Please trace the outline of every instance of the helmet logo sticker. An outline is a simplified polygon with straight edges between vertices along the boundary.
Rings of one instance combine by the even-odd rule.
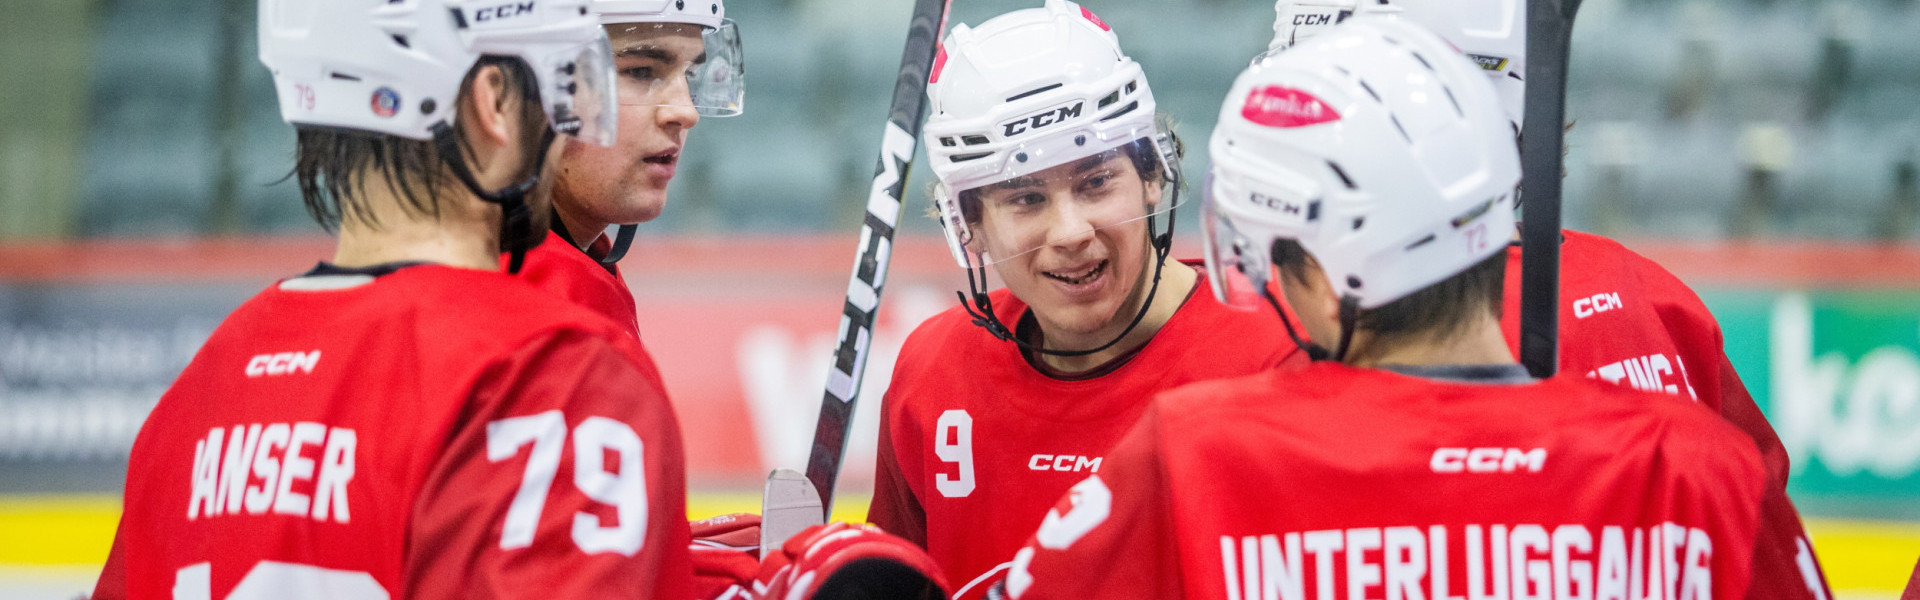
[[[1082,6],[1080,9],[1082,15],[1089,21],[1100,27],[1103,31],[1111,31],[1111,28],[1107,24],[1088,9]]]
[[[1085,101],[1075,101],[1070,104],[1049,109],[1040,113],[1019,118],[1002,124],[1004,137],[1009,138],[1048,127],[1081,116]]]
[[[400,109],[401,100],[399,94],[391,88],[381,87],[374,92],[371,98],[370,105],[373,112],[379,117],[390,118],[396,115]]]
[[[1242,107],[1241,116],[1254,123],[1270,127],[1287,128],[1310,126],[1340,120],[1340,116],[1334,109],[1316,97],[1304,91],[1280,86],[1262,86],[1251,91]]]
[[[1505,70],[1509,62],[1508,59],[1496,56],[1472,54],[1466,54],[1470,59],[1483,69],[1489,71],[1497,72]]]

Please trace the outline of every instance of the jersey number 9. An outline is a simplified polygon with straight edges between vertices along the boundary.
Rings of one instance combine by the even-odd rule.
[[[935,446],[935,455],[943,461],[956,464],[959,477],[955,478],[945,473],[936,474],[936,486],[941,495],[950,498],[966,497],[974,490],[976,485],[971,433],[973,421],[965,410],[955,409],[943,412],[937,422]]]

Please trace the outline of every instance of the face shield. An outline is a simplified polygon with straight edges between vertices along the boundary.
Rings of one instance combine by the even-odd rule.
[[[1131,130],[1113,135],[1111,140],[1097,140],[1092,133],[1070,133],[1045,137],[1013,146],[997,154],[1007,162],[994,177],[976,179],[958,190],[943,183],[934,190],[943,229],[958,264],[965,268],[979,268],[1020,257],[1051,245],[1066,244],[1107,229],[1129,226],[1147,227],[1143,220],[1175,209],[1179,202],[1179,171],[1174,162],[1171,136],[1159,132]]]
[[[1210,285],[1215,296],[1222,304],[1242,311],[1263,310],[1267,305],[1262,293],[1278,293],[1272,288],[1275,272],[1271,263],[1270,249],[1240,233],[1230,220],[1221,215],[1215,206],[1213,173],[1209,173],[1202,187],[1201,218],[1202,245],[1205,249],[1205,265]]]
[[[541,80],[550,86],[543,94],[551,126],[555,131],[567,134],[583,141],[610,147],[616,138],[617,107],[612,50],[605,35],[599,35],[587,43],[548,54],[535,68],[546,70]]]
[[[714,29],[691,23],[647,22],[612,24],[606,26],[614,48],[620,104],[632,106],[691,106],[703,117],[724,117],[738,115],[744,110],[744,56],[739,33],[734,22],[728,18]]]

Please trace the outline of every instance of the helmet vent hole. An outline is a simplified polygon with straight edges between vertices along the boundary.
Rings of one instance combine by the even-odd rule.
[[[334,79],[355,82],[359,82],[363,80],[360,77],[338,72],[330,72],[330,78]]]
[[[1086,137],[1083,133],[1079,135],[1076,135],[1075,139],[1074,139],[1076,146],[1084,146],[1086,143]]]
[[[437,102],[430,98],[422,101],[420,105],[420,109],[423,114],[430,115],[437,109]]]
[[[1450,88],[1450,86],[1443,86],[1443,90],[1459,117],[1465,118],[1464,112]]]
[[[392,34],[390,37],[396,44],[403,48],[411,48],[409,40],[406,36],[397,34]]]
[[[1438,238],[1436,235],[1431,233],[1415,242],[1405,247],[1405,251],[1411,251],[1419,247],[1434,241]]]
[[[1400,41],[1390,36],[1382,36],[1383,40],[1391,44],[1398,46],[1402,45]]]
[[[1412,143],[1410,136],[1398,118],[1397,115],[1389,114],[1390,120],[1402,137],[1406,141],[1410,144]]]
[[[951,137],[942,137],[940,139],[942,146],[947,147],[953,147],[957,146],[955,139]]]
[[[960,155],[956,155],[951,158],[949,162],[957,163],[971,161],[989,156],[993,153],[987,152],[983,153],[977,153]]]
[[[1023,92],[1014,96],[1007,98],[1006,102],[1012,102],[1058,88],[1062,87],[1062,83],[1057,83],[1044,86]]]
[[[1024,163],[1028,161],[1028,153],[1021,152],[1016,154],[1014,158],[1017,162]]]
[[[1516,70],[1511,70],[1507,73],[1509,77],[1517,80],[1524,81],[1524,79],[1520,73]]]
[[[967,135],[962,137],[962,141],[967,145],[981,145],[989,143],[989,139],[982,135],[976,135]]]
[[[1350,288],[1357,289],[1362,288],[1362,280],[1356,276],[1350,275],[1347,278],[1346,282]]]
[[[1365,222],[1365,217],[1358,217],[1353,219],[1351,229],[1354,230],[1358,230],[1362,228]]]
[[[1134,81],[1131,81],[1126,85],[1125,90],[1128,94],[1130,94],[1136,91],[1138,86],[1138,80]]]
[[[676,10],[685,10],[685,4],[684,0],[676,0],[675,5]]]
[[[1103,122],[1109,121],[1131,112],[1139,107],[1139,101],[1133,101],[1121,108],[1101,118],[1100,121]]]
[[[1357,186],[1338,164],[1328,160],[1327,164],[1337,177],[1340,179],[1347,189],[1352,190],[1358,190]]]
[[[1437,73],[1437,70],[1418,52],[1410,51],[1410,54],[1428,70]]]
[[[719,4],[711,4],[710,7],[710,13],[718,15],[719,10]]]
[[[1384,104],[1384,101],[1380,95],[1364,80],[1359,80],[1358,83],[1375,101]]]
[[[1102,110],[1115,103],[1120,99],[1120,91],[1114,91],[1099,101],[1097,105],[1097,110]]]

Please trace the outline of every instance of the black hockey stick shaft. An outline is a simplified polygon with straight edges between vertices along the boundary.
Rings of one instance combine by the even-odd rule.
[[[828,377],[805,476],[817,489],[827,515],[831,515],[837,478],[841,468],[873,336],[873,329],[889,266],[891,248],[911,163],[916,152],[927,102],[926,89],[951,0],[916,0],[885,126],[876,171],[869,192],[857,253],[840,322],[839,337]]]
[[[1521,141],[1523,218],[1521,225],[1522,260],[1520,312],[1520,360],[1535,377],[1549,377],[1557,371],[1560,257],[1564,119],[1571,31],[1581,0],[1527,0],[1525,119]]]

